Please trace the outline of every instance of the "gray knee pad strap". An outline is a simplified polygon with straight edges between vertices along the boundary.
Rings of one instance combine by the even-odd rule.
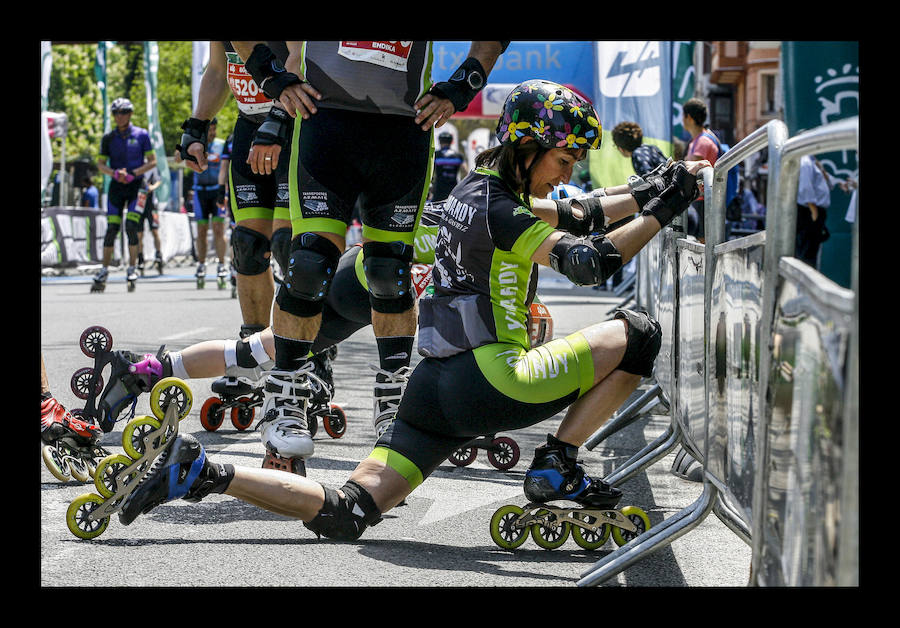
[[[615,311],[614,319],[624,319],[628,322],[627,342],[625,354],[618,368],[627,372],[645,377],[651,376],[656,358],[660,350],[662,337],[660,324],[655,320],[642,308],[632,310],[619,308]]]

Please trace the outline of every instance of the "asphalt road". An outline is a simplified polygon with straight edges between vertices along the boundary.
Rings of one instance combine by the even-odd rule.
[[[276,515],[223,495],[212,495],[197,505],[180,501],[163,505],[126,528],[114,515],[105,534],[89,542],[76,538],[66,529],[65,512],[71,500],[94,487],[74,481],[61,483],[40,464],[40,586],[307,587],[527,588],[532,587],[575,588],[585,571],[616,548],[612,541],[594,552],[579,549],[570,538],[559,550],[542,550],[530,539],[516,551],[501,550],[489,537],[489,521],[496,508],[509,503],[524,505],[522,481],[535,449],[563,418],[560,414],[540,425],[503,434],[516,440],[522,457],[513,469],[502,473],[490,465],[483,450],[471,466],[457,467],[448,462],[356,543],[339,543],[317,538],[296,520]],[[105,293],[89,294],[89,275],[41,279],[40,346],[54,394],[69,409],[83,406],[68,387],[73,371],[93,363],[80,352],[77,341],[85,328],[99,323],[111,331],[115,348],[155,353],[161,344],[176,350],[207,339],[236,338],[241,323],[239,307],[228,290],[218,290],[211,275],[204,290],[195,289],[190,268],[182,267],[140,280],[134,293],[127,293],[121,272],[113,272]],[[711,513],[697,528],[600,585],[606,587],[745,587],[749,579],[750,548]],[[332,440],[320,427],[316,436],[316,455],[308,463],[308,477],[333,487],[341,486],[357,463],[369,454],[374,440],[371,422],[371,387],[374,376],[367,365],[378,361],[372,330],[366,328],[341,344],[335,364],[336,400],[346,411],[349,423],[344,437]],[[620,505],[633,504],[646,510],[654,526],[696,501],[703,486],[670,473],[674,452],[622,485],[625,495]],[[544,273],[539,293],[554,317],[556,337],[609,317],[607,312],[622,299],[609,292],[566,287]],[[212,434],[201,427],[198,413],[214,379],[188,380],[194,396],[193,409],[180,428],[197,436],[213,459],[258,468],[264,451],[257,431],[237,432],[228,424]],[[589,472],[603,477],[666,430],[669,417],[649,414],[580,456]],[[119,453],[123,423],[102,439],[105,447]],[[150,414],[147,394],[138,401],[137,414]]]

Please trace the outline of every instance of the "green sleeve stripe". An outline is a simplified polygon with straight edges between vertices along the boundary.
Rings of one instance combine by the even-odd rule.
[[[521,234],[512,247],[512,252],[520,256],[524,259],[529,260],[541,244],[554,232],[554,228],[545,222],[539,220]]]
[[[155,154],[155,150],[151,148],[150,150],[146,151],[145,150],[144,156],[148,157]]]
[[[369,458],[379,461],[396,471],[408,481],[411,490],[418,487],[424,480],[422,473],[413,462],[401,454],[385,447],[375,447]]]

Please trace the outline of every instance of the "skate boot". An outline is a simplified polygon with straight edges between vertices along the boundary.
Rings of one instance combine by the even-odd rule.
[[[318,419],[321,419],[324,430],[332,438],[341,438],[346,432],[346,415],[340,405],[332,402],[335,391],[333,377],[332,362],[337,353],[337,346],[332,346],[314,355],[310,359],[314,366],[313,373],[316,377],[310,379],[313,394],[308,415],[308,422],[311,434],[314,437],[318,428]]]
[[[129,292],[134,291],[138,277],[138,275],[135,266],[128,266],[126,274],[127,288]]]
[[[524,508],[514,505],[503,506],[493,514],[490,524],[491,537],[498,546],[512,550],[523,544],[529,534],[541,548],[554,549],[563,545],[571,533],[577,545],[585,549],[594,550],[605,544],[611,533],[616,544],[621,546],[650,528],[649,518],[643,510],[634,506],[615,508],[622,495],[621,491],[601,481],[586,476],[583,467],[576,461],[577,448],[548,435],[547,444],[536,448],[533,462],[526,474],[524,489],[525,495],[530,501]],[[556,500],[575,501],[580,507],[557,506],[547,503]]]
[[[309,379],[316,377],[313,373],[314,365],[308,360],[303,366],[294,371],[286,371],[275,369],[269,372],[264,386],[265,400],[261,412],[263,416],[257,425],[267,452],[262,467],[287,471],[304,476],[306,475],[305,460],[313,454],[314,446],[307,419],[308,408],[314,392]]]
[[[137,264],[137,268],[139,272],[141,277],[143,277],[145,273],[145,261],[144,256],[141,251],[138,255]]]
[[[212,492],[224,492],[234,475],[233,466],[213,463],[206,457],[206,453],[200,442],[191,434],[181,434],[176,436],[170,446],[156,460],[148,473],[126,499],[118,515],[119,521],[124,525],[129,525],[139,516],[162,504],[179,498],[192,502],[198,502]]]
[[[96,470],[97,464],[96,460],[104,457],[110,453],[98,444],[102,433],[99,427],[80,419],[78,411],[69,412],[54,397],[47,397],[41,401],[41,426],[42,458],[50,473],[60,481],[67,482],[71,477],[80,482],[90,482]]]
[[[217,267],[217,281],[218,289],[222,290],[226,288],[228,280],[229,273],[224,264],[220,262]]]
[[[394,419],[401,399],[413,368],[406,366],[401,368],[394,372],[385,371],[370,363],[369,367],[376,372],[376,382],[374,387],[373,396],[374,407],[373,424],[377,441]]]
[[[95,366],[80,369],[73,375],[71,384],[73,392],[80,398],[86,400],[84,414],[96,420],[104,433],[112,431],[115,423],[126,408],[130,405],[129,419],[133,417],[138,397],[141,393],[148,392],[164,376],[163,361],[164,345],[156,355],[150,354],[139,354],[128,351],[106,351],[95,355]],[[109,379],[104,389],[102,372],[106,364],[110,365]]]
[[[196,280],[198,289],[203,289],[205,286],[205,281],[206,271],[204,263],[199,263],[195,273]]]
[[[104,266],[93,278],[93,283],[90,292],[101,292],[105,291],[106,283],[108,276],[108,269]]]
[[[154,263],[157,269],[159,274],[162,275],[163,273],[164,264],[162,256],[160,251],[156,251]]]

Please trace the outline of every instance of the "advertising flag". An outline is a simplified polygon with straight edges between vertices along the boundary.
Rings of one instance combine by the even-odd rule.
[[[158,208],[162,211],[166,210],[171,196],[171,178],[169,172],[165,147],[159,118],[158,105],[158,79],[159,57],[158,43],[154,41],[144,41],[144,63],[148,125],[148,131],[157,159],[157,167],[162,184],[154,192]]]

